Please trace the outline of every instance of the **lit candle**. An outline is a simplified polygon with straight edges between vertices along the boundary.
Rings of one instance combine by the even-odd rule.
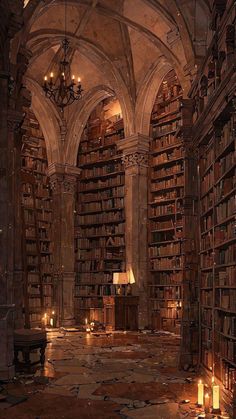
[[[46,83],[47,79],[47,76],[44,76],[44,80]]]
[[[50,318],[50,326],[53,327],[53,318]]]
[[[86,332],[90,332],[90,328],[88,327],[86,327]]]
[[[45,313],[43,319],[42,319],[46,328],[47,325],[47,313]]]
[[[212,396],[213,412],[215,413],[220,411],[220,389],[219,385],[216,385],[214,381],[214,375],[212,378]]]
[[[72,80],[74,83],[75,78],[74,74],[73,76],[72,74]]]
[[[89,324],[88,323],[88,319],[86,317],[85,319],[85,325]]]
[[[50,78],[53,78],[53,72],[50,73]]]
[[[80,76],[79,78],[78,76],[78,82],[80,85],[81,80]]]
[[[200,380],[198,384],[198,404],[199,406],[203,406],[204,402],[204,385],[201,380]]]
[[[208,393],[206,393],[205,398],[205,413],[209,413],[210,409],[210,398]]]

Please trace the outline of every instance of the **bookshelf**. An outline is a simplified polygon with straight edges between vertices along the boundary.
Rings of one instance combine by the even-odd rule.
[[[125,220],[124,197],[124,169],[121,159],[121,155],[117,148],[117,142],[124,137],[123,121],[119,113],[115,113],[115,109],[119,108],[117,100],[113,99],[101,102],[90,116],[82,136],[78,154],[78,166],[81,170],[81,175],[78,181],[75,229],[75,266],[76,273],[75,310],[77,322],[84,323],[85,319],[103,321],[103,296],[126,295],[126,286],[113,285],[113,272],[125,272]]]
[[[236,116],[234,107],[231,102],[224,110],[215,121],[213,128],[199,148],[200,211],[200,228],[201,240],[200,257],[201,271],[200,290],[201,318],[202,362],[205,368],[213,373],[223,384],[225,389],[233,393],[233,384],[236,378],[236,280],[236,227],[235,220],[236,177],[235,140]]]
[[[46,326],[50,324],[50,320],[53,316],[54,306],[53,266],[51,233],[52,215],[52,209],[51,194],[48,179],[46,172],[47,168],[47,162],[46,147],[42,132],[34,114],[31,109],[27,111],[23,127],[24,133],[22,140],[21,163],[21,181],[22,185],[21,198],[23,225],[23,232],[22,236],[23,246],[24,275],[25,279],[24,288],[24,299],[25,325],[27,328],[34,327]]]
[[[184,153],[182,140],[175,135],[181,123],[180,101],[182,97],[182,90],[174,70],[167,74],[162,83],[155,101],[151,117],[151,137],[152,137],[150,157],[149,194],[149,266],[150,274],[149,293],[151,312],[151,323],[153,328],[162,329],[171,331],[180,332],[182,305],[182,284],[184,264],[183,249],[183,208],[184,186]]]

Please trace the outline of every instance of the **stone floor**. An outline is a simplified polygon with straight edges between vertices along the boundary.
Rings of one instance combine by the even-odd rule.
[[[83,333],[72,330],[68,332],[63,330],[48,333],[48,344],[46,356],[47,361],[43,370],[39,368],[32,374],[19,374],[14,381],[0,388],[0,419],[72,419],[76,418],[85,419],[130,419],[135,418],[154,419],[175,419],[204,417],[196,406],[197,388],[197,378],[194,372],[179,372],[178,367],[179,337],[171,334],[160,334],[123,332],[111,334],[100,333],[92,334]],[[22,402],[22,395],[26,400]]]

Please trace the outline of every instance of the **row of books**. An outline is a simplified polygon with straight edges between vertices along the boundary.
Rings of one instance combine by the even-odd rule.
[[[172,286],[168,287],[167,286],[163,287],[151,287],[150,298],[161,299],[170,299],[179,300],[182,298],[181,295],[181,287],[179,286]]]
[[[167,231],[153,232],[151,234],[151,241],[152,245],[153,243],[169,241],[181,240],[182,236],[183,236],[181,231],[181,237],[176,238],[175,233],[173,230],[168,231],[167,229]]]
[[[106,223],[114,221],[114,222],[123,221],[124,221],[124,210],[122,209],[117,209],[113,211],[106,213],[100,213],[88,215],[84,215],[78,216],[76,217],[76,221],[78,225],[82,225],[101,224]]]
[[[111,271],[124,271],[125,266],[124,265],[124,261],[120,261],[98,260],[88,260],[84,261],[77,262],[76,266],[76,270],[81,273],[85,272],[106,270]]]
[[[216,223],[219,223],[223,221],[234,214],[236,206],[236,196],[232,195],[231,197],[218,205],[216,208]]]
[[[235,152],[233,151],[229,153],[224,157],[223,157],[218,161],[215,164],[215,181],[217,181],[220,177],[224,175],[225,172],[229,170],[232,166],[236,164]]]
[[[83,165],[87,164],[96,163],[105,160],[115,157],[117,157],[117,159],[119,159],[119,155],[118,157],[117,152],[116,147],[110,147],[112,148],[108,148],[95,151],[91,151],[88,153],[84,155],[85,154],[79,154],[79,165]]]
[[[95,193],[86,192],[86,190],[79,196],[80,200],[80,203],[82,203],[94,201],[100,201],[105,200],[110,198],[123,197],[124,195],[124,186],[117,186],[119,187],[114,187],[108,188],[105,190],[100,191]]]
[[[234,289],[224,289],[217,288],[215,294],[215,305],[220,308],[225,309],[232,311],[236,311],[236,290]]]
[[[173,121],[170,121],[169,123],[161,125],[153,125],[152,131],[153,137],[154,139],[159,136],[168,134],[168,133],[172,131],[176,131],[177,129],[180,125],[180,121],[181,120],[177,119]]]
[[[88,212],[103,211],[116,208],[120,208],[124,207],[124,198],[112,198],[107,200],[98,202],[94,202],[83,204],[79,204],[78,207],[78,212]]]
[[[123,259],[125,255],[124,253],[124,249],[122,248],[108,248],[110,249],[102,248],[95,248],[91,249],[83,249],[78,250],[77,256],[78,260],[89,260],[98,258],[103,259]]]
[[[182,144],[181,143],[176,137],[173,133],[171,133],[154,140],[156,139],[153,139],[151,147],[151,151],[153,152],[157,152],[162,150],[164,148],[171,147],[169,146],[174,146],[178,147]]]
[[[227,264],[231,263],[234,264],[236,260],[236,244],[231,244],[233,245],[230,245],[225,249],[216,250],[215,255],[216,255],[215,260],[216,264],[218,265]]]
[[[212,318],[213,320],[212,314],[212,310],[211,308],[209,309],[202,307],[201,308],[201,321],[202,323],[210,328],[212,328]]]
[[[235,340],[231,340],[224,337],[221,334],[215,333],[214,347],[216,352],[220,353],[220,355],[221,357],[233,362],[236,363],[236,342]]]
[[[104,180],[100,179],[96,181],[92,181],[87,183],[80,183],[79,190],[79,192],[87,191],[95,189],[99,189],[106,188],[122,186],[124,183],[124,175],[118,175],[115,177],[111,177],[107,178]]]
[[[213,191],[210,191],[207,195],[202,198],[200,202],[201,208],[201,212],[204,213],[210,209],[213,205],[214,199],[214,195]]]
[[[157,181],[154,183],[153,181],[151,190],[154,191],[161,190],[165,188],[175,187],[179,186],[183,186],[184,178],[182,175],[178,175],[180,176],[175,176],[174,178]]]
[[[96,227],[96,226],[89,227],[85,228],[78,228],[77,233],[77,237],[86,237],[88,238],[92,236],[110,236],[124,234],[125,232],[125,224],[123,223],[118,223],[120,224],[112,225],[104,225]]]
[[[95,303],[89,297],[93,296],[98,297],[96,296],[100,297],[108,295],[118,295],[123,288],[123,287],[117,285],[111,284],[104,284],[102,285],[97,285],[89,286],[77,287],[76,296],[77,297],[86,297],[84,300],[85,307],[90,308],[90,307],[94,307],[93,303]]]
[[[154,217],[162,215],[165,215],[176,214],[176,212],[181,212],[182,210],[182,206],[180,202],[178,200],[177,204],[173,203],[173,204],[164,205],[160,205],[155,207],[151,207],[149,211],[149,215],[150,217]]]
[[[154,186],[155,187],[150,190],[153,194],[153,202],[160,202],[169,200],[173,200],[182,198],[184,195],[184,188],[180,188],[168,191],[163,192],[162,190],[157,190],[156,191],[155,186],[153,183],[152,186]]]
[[[217,184],[215,190],[216,200],[216,204],[217,206],[219,202],[217,202],[223,199],[223,198],[235,189],[236,185],[236,176],[231,175],[230,177],[227,177],[223,179]]]
[[[215,280],[217,286],[235,286],[236,270],[236,266],[228,266],[217,272]]]
[[[201,230],[202,234],[203,234],[213,227],[213,215],[211,214],[206,216],[202,219],[201,220]]]
[[[210,232],[209,232],[203,236],[202,235],[201,244],[201,249],[202,251],[207,250],[213,246],[213,234],[211,230]]]
[[[206,175],[202,178],[201,183],[201,195],[202,195],[206,194],[209,190],[209,189],[213,187],[214,183],[214,173],[212,169],[209,171],[208,171]]]
[[[166,221],[153,222],[153,220],[150,224],[150,227],[151,231],[166,230],[175,230],[176,235],[179,230],[179,233],[182,227],[183,227],[182,220],[182,215],[178,214],[177,215],[178,218],[174,219],[176,220],[170,219]]]
[[[85,141],[81,141],[80,146],[80,152],[89,152],[95,148],[111,145],[114,145],[119,139],[120,141],[120,135],[118,134],[114,134],[109,136],[104,136],[97,138],[93,138]]]
[[[154,103],[154,106],[152,112],[155,116],[155,112],[159,116],[164,113],[173,112],[178,110],[179,108],[179,103],[178,99],[170,101],[171,102],[166,103],[169,99],[173,99],[179,95],[181,91],[181,87],[177,85],[175,85],[169,89],[165,91],[164,89],[162,93],[162,94],[158,96],[157,100],[158,101]],[[173,93],[171,95],[170,91],[171,92]]]
[[[175,175],[175,174],[180,172],[183,171],[183,163],[178,163],[173,166],[170,166],[164,167],[160,169],[156,168],[152,169],[151,175],[151,179],[154,180],[163,177]]]
[[[162,88],[156,99],[155,104],[160,104],[158,103],[165,105],[162,103],[170,100],[172,100],[171,101],[181,94],[182,90],[182,89],[179,83],[178,82],[176,77],[174,78],[173,76],[173,80],[163,81]]]
[[[226,123],[222,129],[220,140],[215,142],[215,148],[216,156],[218,156],[232,141],[233,138],[234,140],[235,125],[236,121],[235,120],[235,116],[233,113],[232,116],[228,122]]]
[[[158,245],[149,247],[149,257],[154,257],[170,255],[171,256],[176,256],[176,254],[181,254],[182,252],[182,246],[180,242],[175,242],[167,245]]]
[[[199,163],[200,173],[203,174],[204,174],[207,169],[210,168],[211,165],[214,161],[214,149],[212,145],[212,143],[210,143],[204,151],[204,155],[202,156],[201,157]]]
[[[152,286],[151,284],[150,287],[156,287],[160,285],[171,285],[175,286],[181,284],[183,279],[183,277],[182,272],[174,272],[176,273],[170,272],[172,273],[166,272],[158,272],[155,276],[155,282]],[[158,284],[159,285],[154,285],[154,284]]]
[[[160,314],[161,318],[182,319],[181,318],[181,310],[176,307],[177,306],[171,307],[161,307],[161,303],[162,302],[153,300],[151,303],[151,306],[152,310],[158,310]]]
[[[183,267],[183,257],[177,257],[173,258],[169,257],[170,258],[166,257],[166,258],[157,259],[153,259],[151,262],[151,268],[152,270],[171,269],[179,269]]]
[[[153,166],[162,164],[168,162],[170,162],[174,160],[183,158],[183,150],[179,148],[175,149],[164,152],[163,153],[153,157],[152,160],[152,164]]]
[[[213,301],[213,292],[212,290],[208,291],[210,290],[205,291],[207,290],[201,290],[201,304],[204,305],[211,306]]]
[[[231,221],[225,225],[221,225],[221,226],[215,228],[215,244],[217,245],[221,244],[221,243],[233,238],[236,238],[236,226],[235,221]]]
[[[124,170],[122,165],[120,161],[119,163],[114,161],[115,162],[105,163],[104,162],[104,166],[95,166],[95,165],[91,168],[90,169],[86,168],[82,171],[82,175],[80,179],[81,180],[88,180],[88,178],[100,176],[104,176],[105,175],[110,174]]]
[[[219,311],[217,314],[216,319],[216,324],[215,326],[216,330],[226,335],[233,336],[231,337],[236,337],[236,317],[234,316],[227,315],[224,313]]]
[[[81,287],[83,283],[99,284],[103,284],[112,283],[113,275],[113,273],[101,272],[88,273],[90,272],[86,273],[83,273],[77,274],[76,286],[77,286]]]
[[[125,242],[124,236],[114,236],[116,237],[111,237],[107,238],[103,237],[89,239],[85,238],[79,239],[76,240],[76,248],[84,249],[89,248],[101,248],[122,246],[126,243]]]

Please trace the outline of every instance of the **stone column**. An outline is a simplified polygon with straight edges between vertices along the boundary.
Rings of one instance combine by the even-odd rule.
[[[54,277],[56,290],[55,296],[56,300],[58,320],[58,324],[68,326],[74,324],[74,300],[75,268],[74,258],[75,260],[74,249],[74,222],[75,200],[75,189],[77,178],[80,172],[78,168],[66,165],[58,164],[51,164],[48,169],[53,197],[53,232],[52,236],[53,246]]]
[[[139,314],[138,323],[140,330],[148,326],[147,282],[148,277],[147,256],[147,220],[148,198],[148,155],[150,138],[139,134],[136,134],[119,141],[118,145],[118,149],[122,151],[123,155],[122,159],[125,167],[125,206],[126,228],[125,238],[126,246],[126,269],[129,275],[133,290],[133,294],[139,295]]]

